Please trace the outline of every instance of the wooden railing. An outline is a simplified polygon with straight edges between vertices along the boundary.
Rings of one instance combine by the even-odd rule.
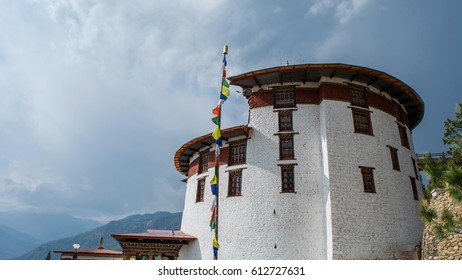
[[[417,156],[419,160],[420,160],[428,156],[432,159],[441,159],[443,160],[448,159],[452,157],[450,154],[443,152],[439,153],[418,153]]]

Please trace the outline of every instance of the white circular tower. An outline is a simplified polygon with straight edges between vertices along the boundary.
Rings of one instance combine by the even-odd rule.
[[[221,151],[219,176],[220,201],[219,218],[220,259],[386,259],[399,258],[403,252],[412,251],[422,238],[422,226],[417,208],[422,192],[410,130],[420,122],[423,116],[424,104],[416,92],[401,81],[383,72],[363,67],[343,64],[305,64],[270,68],[247,73],[229,78],[231,84],[241,86],[250,106],[248,124],[222,130],[224,145]],[[182,146],[175,154],[174,161],[177,170],[186,176],[186,193],[181,230],[198,238],[180,252],[180,259],[212,259],[211,231],[208,227],[213,196],[209,190],[215,158],[214,149],[215,142],[210,133],[192,140]]]

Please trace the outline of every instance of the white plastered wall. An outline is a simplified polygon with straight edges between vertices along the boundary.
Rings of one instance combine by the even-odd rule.
[[[421,240],[422,227],[417,208],[419,201],[414,200],[409,176],[415,177],[411,158],[414,154],[411,136],[407,131],[411,149],[407,149],[401,145],[396,119],[392,116],[382,111],[372,108],[371,119],[374,136],[354,133],[351,109],[348,103],[336,101],[324,101],[323,103],[326,122],[330,180],[334,259],[390,259],[394,257],[394,253],[399,251],[412,250]],[[361,174],[359,166],[374,167],[373,171],[376,193],[365,193]],[[398,149],[398,155],[401,171],[393,170],[388,146]],[[420,182],[416,181],[420,199],[422,196]]]

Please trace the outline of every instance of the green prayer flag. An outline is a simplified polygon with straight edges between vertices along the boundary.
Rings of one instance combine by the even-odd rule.
[[[215,117],[211,119],[213,123],[217,125],[217,127],[220,123],[220,119],[217,115],[217,117]]]
[[[222,86],[226,87],[227,88],[231,87],[230,86],[227,80],[228,79],[222,78]]]
[[[216,218],[213,218],[211,222],[210,220],[210,226],[211,230],[214,230],[216,227]]]

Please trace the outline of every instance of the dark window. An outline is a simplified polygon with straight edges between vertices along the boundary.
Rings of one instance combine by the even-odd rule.
[[[292,111],[280,111],[279,114],[279,131],[293,131],[293,130]]]
[[[285,193],[288,192],[295,192],[294,175],[294,165],[281,165],[281,175],[282,185],[281,192]]]
[[[366,91],[365,87],[352,84],[349,84],[349,93],[351,105],[356,106],[367,108],[368,108],[368,105]]]
[[[196,196],[196,202],[203,202],[204,200],[205,183],[205,179],[202,179],[198,181]]]
[[[246,163],[246,138],[242,140],[235,141],[229,143],[230,149],[230,156],[229,165],[243,164]]]
[[[396,102],[393,102],[394,108],[394,116],[395,116],[397,121],[401,123],[405,123],[406,121],[406,114],[403,110],[400,104]]]
[[[397,121],[400,121],[401,117],[400,119],[400,106],[395,102],[393,102],[394,108],[394,114],[396,118]]]
[[[295,88],[293,87],[281,87],[279,88],[275,88],[274,91],[274,108],[292,108],[296,106],[295,99]]]
[[[398,150],[394,148],[389,146],[391,159],[392,163],[392,168],[395,170],[400,171],[400,167],[398,158],[398,154],[397,152]]]
[[[370,112],[371,111],[354,108],[350,108],[352,109],[353,120],[354,124],[354,129],[356,133],[361,133],[371,135],[373,135],[371,121],[370,116]]]
[[[241,191],[242,187],[242,170],[235,170],[229,172],[229,179],[228,192],[228,196],[240,196],[242,195]]]
[[[294,159],[294,148],[293,135],[291,134],[284,134],[279,136],[280,138],[280,146],[279,144],[280,158],[281,160],[292,159]]]
[[[375,188],[373,173],[373,169],[375,168],[369,167],[360,167],[362,175],[363,182],[364,188],[364,192],[372,193],[376,193]]]
[[[413,194],[414,200],[419,200],[418,191],[417,192],[416,182],[415,178],[410,176],[411,183]]]
[[[200,154],[199,169],[198,174],[203,173],[208,171],[208,169],[209,153],[207,150],[207,152]]]
[[[407,130],[406,127],[400,124],[398,124],[399,133],[402,146],[403,146],[409,149],[409,143],[407,134]]]
[[[411,158],[413,165],[414,170],[416,179],[419,180],[419,175],[418,173],[415,159],[411,157]]]

